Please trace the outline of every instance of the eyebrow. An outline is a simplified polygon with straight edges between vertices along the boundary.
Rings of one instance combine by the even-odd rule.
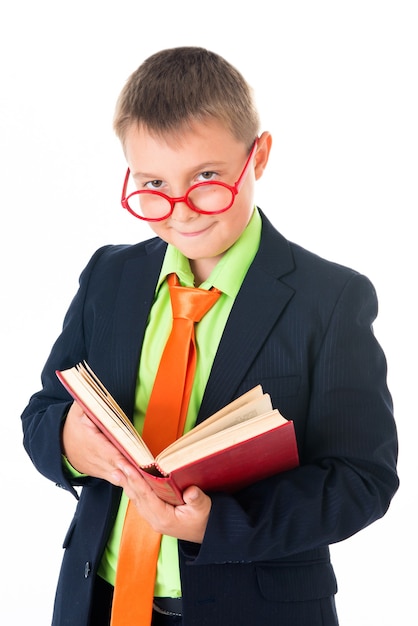
[[[217,169],[221,167],[225,167],[228,163],[227,161],[222,161],[214,162],[216,161],[209,162],[208,160],[197,165],[190,169],[190,172],[197,172],[212,171],[213,169]],[[158,180],[163,180],[159,177],[152,173],[139,171],[137,172],[131,172],[131,176],[135,179],[139,178],[143,179]]]

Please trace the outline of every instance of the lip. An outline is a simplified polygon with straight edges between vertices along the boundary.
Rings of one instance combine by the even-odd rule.
[[[182,237],[189,238],[195,238],[207,233],[211,228],[211,225],[201,229],[200,229],[196,231],[183,231],[177,230],[177,234]]]

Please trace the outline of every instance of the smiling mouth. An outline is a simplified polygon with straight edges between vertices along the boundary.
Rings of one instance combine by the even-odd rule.
[[[187,232],[189,231],[177,231],[178,235],[188,238],[198,237],[198,236],[203,234],[207,232],[211,227],[211,225],[204,227],[198,230],[194,231]]]
[[[184,237],[195,237],[200,235],[200,234],[205,231],[197,231],[193,232],[179,232],[180,235]]]

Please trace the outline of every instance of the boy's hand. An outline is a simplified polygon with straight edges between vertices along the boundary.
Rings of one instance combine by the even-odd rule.
[[[104,479],[117,486],[123,487],[128,497],[132,500],[139,512],[157,532],[196,543],[202,543],[211,507],[211,499],[196,486],[189,487],[183,494],[185,504],[174,507],[161,500],[144,480],[140,474],[99,430],[84,412],[80,405],[74,402],[70,409],[64,424],[62,437],[63,451],[71,465],[80,473]]]
[[[78,472],[93,477],[101,478],[112,482],[112,475],[124,457],[117,449],[100,431],[89,418],[78,403],[74,401],[68,413],[63,427],[62,440],[63,452],[69,462]]]
[[[162,534],[197,543],[202,543],[205,532],[211,507],[211,499],[201,490],[196,486],[191,486],[184,491],[183,496],[185,504],[173,506],[160,499],[142,477],[140,473],[124,459],[122,459],[118,471],[114,472],[111,482],[124,488],[126,494],[134,504],[141,516],[147,520],[154,530]]]

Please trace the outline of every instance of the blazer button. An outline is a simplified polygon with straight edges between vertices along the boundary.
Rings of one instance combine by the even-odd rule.
[[[88,578],[90,574],[91,570],[91,564],[88,560],[85,564],[84,575],[85,578]]]

